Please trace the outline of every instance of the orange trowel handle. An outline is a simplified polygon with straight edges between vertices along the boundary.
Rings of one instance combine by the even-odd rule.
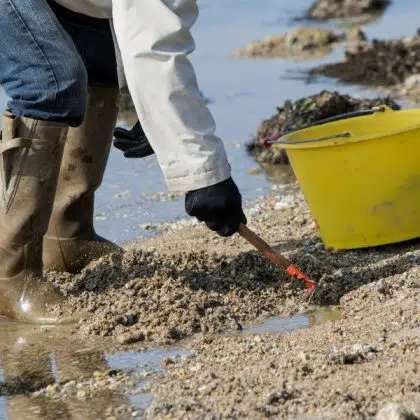
[[[241,236],[249,242],[265,256],[290,275],[300,280],[304,281],[307,288],[310,293],[314,291],[316,287],[316,283],[306,275],[294,265],[286,258],[277,253],[274,249],[259,236],[246,226],[244,224],[240,224],[238,232]]]

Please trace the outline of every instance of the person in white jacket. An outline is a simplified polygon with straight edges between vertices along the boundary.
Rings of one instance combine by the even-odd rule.
[[[240,192],[231,177],[230,167],[222,141],[215,134],[215,123],[199,91],[194,70],[187,57],[194,49],[194,41],[189,30],[198,17],[197,0],[0,0],[1,9],[0,18],[0,84],[10,99],[2,120],[3,131],[0,146],[0,313],[20,321],[53,323],[71,321],[63,316],[51,315],[48,305],[58,303],[65,298],[42,278],[43,268],[61,271],[78,272],[92,260],[117,249],[116,245],[96,235],[93,225],[94,194],[101,183],[109,153],[118,110],[117,104],[120,86],[127,84],[143,129],[156,155],[169,189],[185,192],[185,209],[188,214],[195,217],[222,236],[230,236],[237,232],[240,223],[246,223]]]

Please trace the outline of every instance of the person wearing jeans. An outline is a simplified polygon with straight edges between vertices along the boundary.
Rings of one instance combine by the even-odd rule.
[[[194,49],[194,41],[189,31],[199,15],[196,0],[1,0],[0,20],[0,84],[10,99],[1,121],[3,129],[0,144],[0,313],[20,321],[43,323],[69,322],[75,319],[51,314],[48,305],[62,302],[64,297],[41,277],[43,268],[77,273],[92,260],[120,248],[95,234],[93,223],[94,195],[101,183],[108,158],[118,111],[117,104],[120,86],[127,84],[144,131],[156,155],[169,189],[185,192],[185,209],[188,214],[195,217],[222,236],[230,236],[237,232],[240,223],[246,223],[239,190],[231,177],[230,167],[222,141],[215,134],[215,123],[199,91],[194,70],[187,57]]]

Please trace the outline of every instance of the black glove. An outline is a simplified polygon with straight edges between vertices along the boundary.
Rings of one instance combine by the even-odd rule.
[[[185,208],[188,215],[196,217],[200,221],[205,222],[208,228],[217,232],[220,236],[227,237],[232,235],[238,231],[240,223],[247,223],[245,215],[242,209],[242,202],[241,195],[234,181],[231,178],[214,185],[188,192],[185,198]]]
[[[114,146],[120,150],[124,152],[124,156],[127,158],[140,158],[148,156],[154,154],[154,151],[151,146],[141,126],[140,121],[136,121],[138,122],[129,130],[119,127],[115,128],[114,133]]]

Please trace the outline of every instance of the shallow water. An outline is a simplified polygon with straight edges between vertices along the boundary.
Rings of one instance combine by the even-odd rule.
[[[161,372],[163,368],[162,361],[165,357],[176,357],[188,354],[186,350],[178,347],[164,348],[153,348],[136,352],[113,351],[100,350],[101,340],[96,343],[81,342],[71,334],[71,327],[44,327],[25,325],[9,322],[3,318],[0,322],[0,420],[5,419],[21,420],[25,418],[71,418],[66,415],[82,419],[101,418],[108,407],[117,408],[124,405],[139,409],[146,409],[153,400],[153,394],[141,390],[148,382],[147,375]],[[108,390],[104,387],[97,390],[93,398],[81,399],[69,396],[65,401],[30,393],[44,388],[49,384],[71,385],[71,381],[86,381],[95,376],[96,372],[106,372],[110,370],[126,371],[132,372],[134,387],[125,395],[119,390]],[[18,384],[17,389],[11,390],[12,384]],[[47,410],[48,417],[42,413]]]
[[[267,333],[276,334],[282,334],[304,328],[309,328],[324,322],[331,321],[335,321],[339,320],[341,312],[339,309],[321,309],[317,311],[309,314],[300,314],[289,317],[279,317],[267,318],[260,324],[246,328],[242,333],[247,334],[263,334]]]
[[[280,34],[305,22],[294,22],[295,18],[301,16],[311,5],[312,0],[296,0],[292,2],[241,0],[200,0],[201,15],[193,29],[197,47],[191,58],[195,66],[202,92],[210,101],[209,106],[217,122],[217,132],[224,139],[229,157],[232,163],[233,175],[240,187],[245,200],[249,200],[265,194],[276,179],[262,171],[255,176],[248,173],[258,165],[245,152],[244,143],[251,138],[261,120],[275,113],[276,106],[288,99],[294,99],[316,93],[323,89],[338,89],[343,93],[349,93],[356,96],[372,96],[373,92],[357,86],[338,86],[330,80],[320,79],[308,84],[300,72],[318,64],[338,60],[343,54],[342,48],[338,48],[330,55],[321,59],[301,62],[281,59],[263,60],[237,59],[231,56],[233,51],[256,39],[262,39],[270,35]],[[182,198],[174,200],[165,198],[166,187],[154,156],[141,160],[131,160],[123,158],[119,151],[113,149],[102,187],[97,194],[96,207],[96,225],[98,232],[120,243],[151,234],[144,229],[145,225],[185,218]],[[391,38],[412,35],[417,29],[420,3],[409,0],[400,0],[392,4],[384,16],[363,27],[368,37]],[[288,182],[292,179],[284,172],[277,170],[281,182]],[[341,25],[333,22],[323,26]],[[119,125],[128,125],[120,120]]]
[[[164,370],[163,360],[166,358],[191,357],[191,352],[180,346],[161,348],[150,348],[138,351],[119,351],[101,350],[100,345],[101,339],[89,343],[80,341],[71,334],[71,327],[42,327],[12,323],[1,317],[0,322],[0,419],[20,420],[27,418],[76,418],[85,419],[102,418],[106,410],[129,407],[133,410],[145,410],[153,403],[154,397],[145,387],[153,380],[153,375]],[[106,372],[112,369],[120,371],[130,372],[133,384],[125,389],[108,390],[104,387],[98,388],[94,395],[85,399],[70,395],[65,399],[47,397],[36,392],[50,384],[59,384],[62,388],[74,381],[88,381],[99,372]],[[325,309],[311,314],[286,317],[270,318],[260,324],[245,329],[239,334],[258,334],[262,333],[281,334],[303,328],[308,328],[323,322],[337,320],[340,314],[338,310]],[[10,395],[11,384],[15,384],[20,380],[18,388]]]
[[[217,122],[217,132],[224,139],[229,157],[232,163],[233,175],[240,187],[245,200],[253,199],[267,192],[272,182],[277,182],[263,172],[252,176],[248,172],[257,166],[254,160],[247,155],[243,144],[250,139],[261,121],[275,113],[276,107],[287,99],[294,99],[316,93],[323,89],[338,89],[343,93],[349,93],[356,96],[372,96],[373,92],[357,86],[338,86],[330,80],[322,79],[309,84],[304,80],[293,80],[297,72],[307,69],[315,65],[339,59],[343,53],[340,48],[325,58],[308,62],[295,62],[288,60],[258,60],[236,59],[230,55],[236,49],[255,39],[262,39],[269,35],[280,34],[299,24],[292,20],[303,13],[311,4],[311,0],[297,0],[291,2],[240,0],[201,0],[201,13],[193,31],[196,41],[197,49],[191,57],[196,69],[201,90],[210,101],[209,106]],[[123,159],[115,150],[111,157],[104,184],[98,196],[97,225],[99,231],[123,242],[146,234],[141,225],[185,218],[182,199],[162,202],[152,198],[154,192],[165,192],[166,188],[154,156],[141,161]],[[420,12],[420,3],[409,0],[400,0],[393,4],[383,18],[365,27],[368,37],[391,38],[414,34],[418,26],[417,16]],[[126,192],[125,198],[113,199],[120,192]],[[280,177],[283,181],[289,182],[290,178]],[[147,194],[143,199],[140,194]]]

